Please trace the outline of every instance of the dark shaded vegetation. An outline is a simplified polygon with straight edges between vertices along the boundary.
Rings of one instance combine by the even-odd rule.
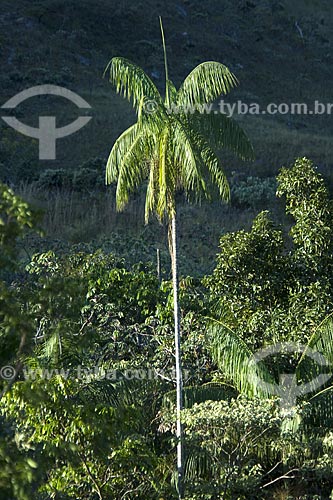
[[[174,407],[173,310],[170,281],[158,282],[155,269],[143,264],[130,265],[114,254],[82,246],[36,254],[27,266],[12,261],[4,262],[2,268],[9,270],[1,283],[1,367],[15,367],[15,378],[5,380],[6,371],[2,371],[0,462],[0,492],[8,499],[80,498],[176,498],[172,484],[174,465]],[[200,280],[189,277],[180,281],[180,296],[184,382],[186,463],[185,472],[186,499],[330,498],[332,487],[332,392],[328,381],[327,391],[315,390],[299,398],[294,407],[281,412],[277,399],[257,392],[245,363],[250,348],[257,349],[275,342],[297,340],[323,353],[331,368],[332,364],[332,320],[333,304],[331,231],[332,207],[324,182],[308,160],[300,159],[293,168],[282,170],[278,178],[278,192],[291,218],[291,240],[272,222],[267,211],[259,213],[250,232],[240,231],[222,236],[220,253],[213,273]],[[1,217],[5,222],[1,234],[2,255],[13,255],[15,240],[33,221],[28,205],[2,187]],[[265,363],[274,380],[293,361],[299,382],[310,380],[315,373],[306,360],[295,353],[291,361],[283,355]]]
[[[0,14],[0,106],[19,91],[48,82],[76,91],[92,105],[93,120],[77,134],[58,140],[56,161],[38,161],[38,141],[20,135],[0,120],[0,405],[0,497],[9,500],[119,500],[179,498],[175,490],[175,390],[172,286],[167,227],[154,219],[144,226],[145,184],[136,191],[124,213],[116,213],[116,186],[105,187],[105,164],[115,138],[136,119],[130,106],[116,95],[102,75],[110,58],[122,54],[145,69],[163,95],[164,70],[158,16],[163,16],[172,79],[177,86],[194,66],[206,59],[225,63],[241,81],[226,101],[256,102],[265,107],[270,102],[333,102],[332,71],[333,10],[330,1],[236,0],[178,1],[2,0]],[[279,499],[328,500],[333,498],[333,410],[331,381],[299,397],[292,408],[281,408],[279,398],[258,390],[248,361],[256,350],[281,342],[297,342],[326,357],[326,372],[331,373],[333,364],[332,200],[332,120],[330,115],[282,115],[233,116],[249,135],[256,153],[255,162],[241,161],[230,154],[218,150],[231,188],[231,203],[223,205],[218,199],[194,207],[187,204],[183,193],[177,193],[179,242],[180,306],[184,379],[185,498],[189,500],[262,500]],[[279,385],[281,373],[295,373],[297,384],[311,383],[319,367],[297,352],[268,358],[259,367],[261,375]],[[43,97],[28,100],[10,114],[36,127],[39,115],[56,115],[59,127],[77,118],[79,110],[64,99]],[[161,283],[156,272],[156,249],[161,250]]]

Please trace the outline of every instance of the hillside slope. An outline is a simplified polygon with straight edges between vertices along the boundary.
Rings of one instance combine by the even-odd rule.
[[[165,1],[47,0],[40,1],[20,0],[10,1],[2,0],[0,18],[0,58],[1,66],[0,87],[2,104],[17,92],[36,84],[53,83],[75,90],[93,106],[93,121],[78,133],[58,142],[57,162],[37,162],[37,141],[20,136],[1,121],[0,163],[7,164],[6,172],[13,176],[21,152],[30,165],[22,170],[22,175],[31,175],[30,167],[36,170],[52,166],[76,167],[92,156],[106,156],[116,136],[134,119],[129,106],[116,96],[101,75],[110,58],[115,55],[123,55],[143,66],[163,91],[163,66],[158,17],[162,15],[165,26],[172,79],[178,84],[197,63],[211,59],[223,62],[233,70],[240,81],[240,87],[228,99],[229,103],[241,99],[247,103],[256,102],[264,106],[270,102],[280,103],[303,102],[312,105],[313,101],[333,102],[332,38],[333,28],[333,7],[329,0],[313,1],[299,0],[295,2],[254,0]],[[327,115],[313,116],[281,115],[270,116],[238,116],[256,147],[257,159],[256,164],[242,167],[257,171],[261,175],[273,174],[281,164],[292,161],[295,156],[306,155],[319,162],[327,172],[332,161],[332,117]],[[43,114],[56,114],[59,124],[69,123],[78,113],[70,103],[54,98],[30,99],[20,106],[19,112],[22,120],[37,125],[39,112]],[[238,164],[232,159],[232,169]]]

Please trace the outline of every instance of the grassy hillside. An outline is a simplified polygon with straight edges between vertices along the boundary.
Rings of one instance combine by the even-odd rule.
[[[270,102],[280,103],[305,102],[311,106],[314,100],[333,103],[332,39],[333,27],[333,8],[330,1],[224,0],[117,1],[111,0],[1,0],[0,21],[0,104],[18,92],[34,85],[49,83],[60,85],[77,92],[91,104],[93,118],[87,126],[74,135],[57,140],[57,161],[38,161],[38,141],[20,135],[0,120],[0,178],[8,182],[33,181],[47,168],[78,169],[95,157],[105,158],[119,133],[135,119],[130,106],[115,94],[106,80],[102,77],[105,66],[114,55],[126,56],[143,67],[163,92],[163,63],[158,18],[161,14],[165,26],[171,77],[177,86],[196,64],[205,60],[218,60],[229,66],[239,79],[241,85],[227,99],[231,104],[239,99],[247,103],[256,102],[265,107]],[[281,114],[272,116],[236,115],[255,146],[256,158],[254,163],[242,163],[228,155],[223,155],[227,172],[232,177],[234,172],[262,177],[273,176],[283,164],[289,164],[298,156],[307,156],[316,162],[331,183],[332,149],[332,115],[294,116]],[[77,209],[81,216],[56,220],[55,204],[40,193],[25,186],[23,191],[47,211],[46,221],[55,220],[55,224],[45,223],[51,237],[63,236],[70,241],[89,240],[102,236],[105,229],[96,223],[97,211],[113,213],[114,207],[95,194],[93,204],[96,216],[90,223],[92,230],[87,232],[87,218],[82,217],[82,207]],[[27,99],[13,114],[24,122],[37,127],[39,115],[56,115],[58,126],[67,124],[78,116],[78,110],[67,100],[53,97]],[[215,206],[189,212],[201,228],[209,222],[211,226],[209,242],[210,255],[214,254],[221,231],[248,223],[253,214],[228,213]],[[135,234],[141,222],[141,212],[134,203],[125,216],[112,216],[113,229],[132,229]],[[63,198],[60,204],[68,216],[71,202]],[[105,166],[102,159],[98,166],[102,177]]]
[[[240,99],[265,105],[269,102],[333,102],[332,73],[332,57],[333,9],[329,0],[287,2],[255,0],[211,0],[204,2],[194,1],[128,1],[83,0],[1,1],[1,101],[4,102],[16,92],[34,84],[53,83],[65,86],[79,93],[93,105],[94,120],[78,134],[59,141],[58,163],[67,167],[74,167],[93,156],[103,156],[107,154],[115,138],[133,118],[129,106],[115,96],[108,84],[101,78],[104,68],[111,57],[122,54],[143,66],[163,91],[163,70],[158,15],[162,15],[165,25],[172,78],[178,85],[194,65],[204,60],[214,59],[223,62],[231,68],[240,80],[240,88],[227,98],[231,102]],[[280,116],[244,116],[241,120],[256,147],[257,159],[254,168],[262,174],[272,173],[283,163],[291,161],[296,155],[308,155],[325,166],[330,165],[332,121],[330,116]],[[59,123],[68,123],[74,111],[69,103],[54,99],[48,103],[47,110],[60,108]],[[24,104],[19,110],[33,122],[37,118],[39,108],[45,110],[45,101],[39,107],[34,99]],[[2,144],[6,138],[16,143],[20,139],[1,123]],[[36,158],[36,145],[32,144],[31,156]]]

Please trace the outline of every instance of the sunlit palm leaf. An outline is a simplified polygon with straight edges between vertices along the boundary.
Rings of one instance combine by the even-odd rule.
[[[106,167],[106,184],[110,184],[113,182],[117,181],[119,173],[119,169],[125,155],[132,145],[138,134],[138,127],[136,123],[123,132],[115,142],[109,156]]]
[[[55,330],[49,338],[45,339],[43,346],[41,350],[41,357],[49,360],[54,359],[61,356],[62,354],[62,340],[59,332],[57,328]]]
[[[231,381],[239,392],[249,396],[258,395],[265,397],[270,397],[270,391],[265,383],[259,385],[258,381],[274,383],[273,379],[265,368],[261,364],[253,362],[253,354],[244,341],[235,333],[226,326],[216,320],[212,320],[209,324],[208,329],[208,338],[211,344],[211,350],[214,360],[227,378]]]
[[[241,158],[245,160],[254,160],[254,153],[252,145],[243,129],[233,119],[228,117],[222,113],[210,113],[208,114],[197,111],[188,115],[189,124],[199,133],[208,139],[212,147],[215,148],[227,149],[235,153]]]
[[[167,82],[166,82],[169,94],[170,101],[172,102],[176,102],[177,96],[177,90],[175,86],[171,80],[167,80]]]
[[[212,61],[208,61],[197,66],[186,78],[178,91],[177,102],[178,105],[186,107],[190,105],[194,108],[199,105],[211,102],[221,95],[226,94],[238,84],[237,80],[227,67],[220,63]]]
[[[129,149],[124,156],[121,164],[119,168],[119,172],[116,193],[116,204],[118,210],[122,210],[129,200],[129,195],[137,189],[145,177],[146,173],[146,169],[144,164],[144,160],[141,155],[141,137],[137,136]]]
[[[169,134],[169,128],[165,126],[159,139],[159,148],[158,155],[159,169],[158,192],[158,198],[156,210],[158,215],[159,219],[162,219],[164,214],[167,209],[167,205],[168,201],[167,196],[168,187],[167,174],[167,158]]]
[[[145,206],[145,222],[148,223],[149,216],[155,209],[157,203],[158,183],[158,159],[157,155],[153,155],[149,161],[149,177],[146,195]]]
[[[115,87],[117,92],[121,94],[132,103],[137,112],[144,99],[155,101],[157,106],[161,106],[163,104],[160,94],[153,82],[141,68],[124,58],[120,57],[116,57],[111,60],[106,69],[105,73],[109,72],[109,80]]]
[[[127,150],[123,153],[118,169],[118,179],[116,193],[116,202],[118,210],[122,210],[129,200],[129,195],[135,191],[142,182],[148,175],[149,160],[151,157],[153,149],[155,145],[154,136],[151,136],[149,128],[141,128],[140,132],[133,136],[131,144],[129,144]]]
[[[200,169],[200,164],[197,160],[196,147],[195,143],[191,142],[189,131],[179,120],[173,118],[172,122],[173,132],[170,152],[171,160],[176,167],[178,174],[177,185],[174,187],[183,187],[186,192],[195,192],[199,197],[201,192],[206,193],[206,187],[204,178]]]

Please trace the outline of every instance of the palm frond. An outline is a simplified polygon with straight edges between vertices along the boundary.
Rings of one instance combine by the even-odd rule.
[[[213,61],[209,61],[199,64],[186,78],[178,91],[177,100],[177,104],[184,107],[191,106],[195,107],[201,104],[205,104],[214,100],[222,94],[226,94],[238,84],[236,77],[232,74],[228,68],[221,63]]]
[[[186,480],[190,481],[197,480],[202,477],[213,476],[213,472],[214,462],[212,458],[208,452],[204,449],[197,447],[193,448],[195,449],[190,449],[187,456],[185,464],[185,476]]]
[[[154,211],[157,203],[158,187],[158,160],[157,156],[153,155],[149,161],[149,177],[146,194],[145,207],[145,222],[148,223],[150,213]]]
[[[208,186],[204,193],[207,199],[210,199],[215,187],[217,188],[219,195],[222,200],[227,201],[230,199],[230,188],[225,174],[221,164],[217,156],[208,143],[205,138],[198,133],[193,129],[188,129],[188,133],[191,138],[192,143],[195,144],[195,149],[198,158],[198,162],[201,166],[200,174],[205,183],[205,187]]]
[[[320,324],[312,335],[300,359],[296,368],[296,374],[297,380],[303,383],[307,383],[314,385],[313,389],[316,390],[317,381],[316,378],[321,375],[332,371],[333,365],[333,315],[331,314]]]
[[[125,154],[120,165],[116,193],[116,202],[117,210],[121,211],[128,202],[130,194],[135,191],[145,177],[146,170],[144,167],[144,157],[142,157],[141,141],[141,137],[137,136],[129,149]]]
[[[192,142],[187,129],[178,119],[171,118],[173,131],[171,139],[170,152],[171,162],[175,165],[178,175],[177,183],[176,187],[183,187],[186,192],[193,192],[200,198],[201,193],[206,193],[206,187],[205,180],[200,170],[200,164],[196,150],[196,145]]]
[[[131,405],[135,403],[135,381],[124,379],[113,381],[103,379],[99,380],[93,380],[82,386],[77,394],[78,399],[83,402],[89,401],[97,404],[101,403],[110,404],[115,407],[126,406]]]
[[[104,75],[109,71],[109,80],[115,87],[116,91],[122,95],[132,103],[137,112],[144,99],[148,99],[154,101],[157,107],[163,105],[162,99],[157,88],[153,82],[141,68],[125,58],[119,57],[115,57],[110,61],[105,70]]]
[[[231,385],[213,382],[209,382],[200,386],[191,386],[183,388],[183,402],[184,408],[191,408],[196,403],[201,403],[205,401],[219,401],[223,400],[230,401],[232,398],[237,396],[237,391]],[[174,390],[166,393],[163,397],[162,405],[167,408],[172,409],[176,404],[176,391]]]
[[[110,184],[113,182],[117,181],[119,173],[119,169],[125,155],[132,145],[138,134],[138,125],[134,124],[124,131],[118,138],[115,142],[110,153],[107,163],[106,168],[106,184]]]
[[[333,386],[331,386],[314,395],[310,400],[310,405],[309,412],[305,420],[305,425],[307,425],[312,429],[317,428],[321,429],[326,427],[333,428]]]
[[[242,339],[225,325],[220,322],[215,320],[211,320],[208,326],[208,337],[211,344],[211,351],[214,360],[227,378],[231,381],[239,392],[249,396],[258,395],[264,397],[269,397],[270,393],[268,384],[275,382],[269,373],[262,364],[253,362],[253,354]],[[262,384],[257,382],[266,382]]]
[[[221,199],[227,202],[230,198],[230,187],[223,169],[219,160],[216,155],[208,145],[207,143],[202,142],[201,152],[201,156],[203,163],[208,171],[211,179],[211,184],[217,186]]]
[[[56,359],[57,357],[62,355],[62,343],[60,335],[58,329],[55,329],[54,331],[49,338],[46,339],[43,345],[41,352],[41,356],[42,358],[51,359]]]
[[[333,314],[328,315],[318,327],[311,337],[308,343],[307,347],[313,350],[323,354],[329,364],[333,366]],[[301,357],[304,358],[307,354],[306,349]]]
[[[164,127],[159,139],[159,143],[158,160],[159,166],[158,197],[156,211],[158,216],[160,220],[162,219],[164,214],[167,209],[167,191],[169,187],[167,179],[167,154],[169,135],[169,131],[168,127]]]
[[[174,84],[169,78],[166,83],[168,92],[169,92],[169,98],[172,103],[176,102],[177,98],[177,89]]]
[[[155,138],[154,134],[151,134],[149,128],[141,127],[140,132],[133,136],[132,142],[121,158],[118,168],[118,179],[116,191],[116,200],[117,210],[123,210],[129,199],[129,195],[136,190],[143,180],[147,178],[148,174],[149,159],[150,159],[155,146]]]
[[[189,114],[188,119],[190,126],[201,135],[206,137],[212,147],[218,149],[218,148],[230,150],[243,160],[254,160],[254,151],[251,142],[242,128],[231,118],[222,113],[201,113],[198,111]]]

